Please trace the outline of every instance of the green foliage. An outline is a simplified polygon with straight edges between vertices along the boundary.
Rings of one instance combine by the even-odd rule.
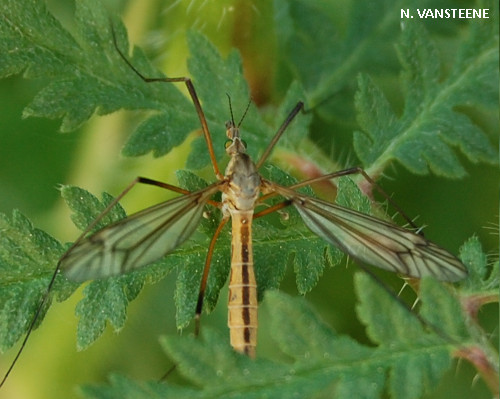
[[[26,78],[51,76],[53,81],[41,91],[25,111],[24,116],[40,116],[52,118],[63,118],[61,131],[72,131],[90,118],[95,111],[102,116],[122,108],[128,109],[141,108],[160,108],[151,92],[156,93],[173,104],[190,104],[172,85],[157,85],[141,91],[140,85],[132,83],[139,81],[123,63],[116,50],[111,39],[111,22],[102,4],[98,1],[77,2],[75,16],[76,31],[71,36],[52,15],[48,13],[43,2],[26,0],[22,2],[10,1],[2,2],[2,61],[1,77],[24,71]],[[153,73],[141,53],[137,51],[132,61],[146,73]],[[123,27],[116,28],[122,43],[124,34]]]
[[[334,29],[321,2],[277,1],[286,12],[280,13],[278,29],[297,77],[305,87],[311,104],[318,104],[351,81],[353,73],[360,73],[355,103],[358,123],[363,131],[354,133],[353,143],[356,153],[368,173],[377,178],[392,161],[397,160],[413,173],[424,174],[431,172],[444,177],[462,178],[466,173],[453,149],[458,148],[470,161],[496,163],[498,156],[487,137],[464,112],[458,112],[456,108],[461,105],[495,107],[498,99],[498,86],[492,82],[498,82],[498,38],[496,14],[492,14],[493,22],[472,24],[470,36],[461,45],[451,71],[443,77],[439,51],[422,24],[404,23],[397,53],[402,69],[400,84],[403,89],[405,107],[399,117],[382,91],[365,72],[373,74],[383,61],[385,69],[394,57],[394,51],[387,46],[390,36],[396,34],[401,7],[409,7],[402,1],[379,1],[352,8],[347,14],[348,28],[343,37]],[[418,7],[434,6],[435,2],[418,2]],[[492,1],[479,4],[495,9]],[[324,66],[337,65],[333,70]]]
[[[494,267],[490,269],[488,262],[488,258],[484,252],[480,243],[477,237],[473,236],[462,246],[460,256],[468,267],[469,273],[469,277],[465,283],[465,288],[470,291],[496,291],[499,287],[498,260],[495,262]]]
[[[370,165],[369,172],[376,176],[385,168],[385,164],[396,159],[414,173],[425,174],[430,170],[438,175],[449,177],[461,177],[466,173],[450,146],[456,146],[473,162],[483,161],[493,163],[497,162],[497,154],[482,131],[472,123],[471,119],[464,114],[454,111],[455,107],[465,104],[493,104],[499,93],[490,83],[498,79],[498,71],[494,66],[498,61],[498,39],[492,30],[493,25],[477,24],[472,31],[471,39],[463,44],[463,52],[470,52],[465,59],[459,56],[452,72],[444,81],[440,82],[439,56],[429,37],[423,28],[418,25],[409,25],[403,29],[402,39],[398,49],[399,59],[404,68],[401,78],[401,83],[405,90],[405,108],[401,117],[397,117],[383,94],[366,75],[361,75],[359,81],[359,89],[356,99],[359,123],[365,133],[357,132],[354,136],[354,148],[364,165]]]
[[[166,353],[173,358],[190,387],[153,383],[135,383],[124,377],[111,377],[111,385],[81,389],[87,398],[136,397],[299,397],[325,396],[378,398],[386,391],[394,398],[417,398],[434,388],[449,365],[456,348],[475,342],[487,347],[483,332],[474,325],[473,334],[457,299],[492,295],[498,288],[498,264],[492,273],[478,241],[473,238],[462,248],[461,257],[471,272],[458,294],[432,280],[421,282],[421,316],[430,323],[426,326],[364,274],[354,279],[359,300],[357,311],[374,346],[363,345],[328,328],[303,300],[272,292],[283,280],[287,266],[292,264],[299,293],[308,293],[318,283],[326,264],[338,265],[344,256],[308,230],[292,208],[286,221],[277,215],[255,220],[254,254],[259,292],[273,316],[272,332],[278,348],[288,357],[288,361],[258,359],[253,361],[232,352],[224,338],[206,328],[201,341],[185,337],[169,337],[162,340]],[[279,55],[295,80],[281,89],[280,105],[271,108],[272,119],[251,106],[242,126],[242,133],[255,160],[298,100],[307,98],[310,107],[317,105],[321,117],[340,104],[320,105],[324,99],[337,92],[353,90],[355,76],[359,76],[355,102],[359,131],[353,135],[353,149],[370,175],[377,178],[396,160],[413,173],[458,178],[465,174],[457,149],[471,162],[495,163],[498,157],[485,132],[472,122],[471,111],[492,109],[498,98],[498,36],[494,21],[472,22],[451,66],[442,67],[438,48],[426,27],[417,23],[405,23],[397,47],[398,68],[392,40],[398,33],[396,19],[403,2],[368,2],[365,7],[352,7],[343,37],[333,27],[334,18],[321,2],[275,0],[275,34],[284,51]],[[166,155],[200,125],[192,102],[173,83],[146,83],[126,65],[114,47],[111,31],[115,31],[118,47],[144,76],[161,77],[138,48],[130,52],[126,31],[119,19],[109,15],[99,0],[77,0],[71,34],[38,0],[2,0],[0,6],[0,77],[18,74],[48,81],[25,110],[23,115],[62,119],[61,131],[68,132],[84,124],[93,114],[102,115],[121,109],[146,111],[144,119],[125,144],[123,155]],[[125,325],[127,307],[146,283],[156,283],[173,270],[177,273],[175,296],[178,328],[185,328],[193,318],[207,246],[220,218],[219,210],[209,209],[211,213],[188,243],[154,264],[126,275],[88,283],[75,310],[79,318],[77,348],[88,348],[103,332],[108,322],[117,332]],[[35,227],[16,210],[11,218],[0,215],[0,345],[2,352],[16,343],[26,331],[65,247]],[[230,115],[226,93],[230,96],[237,123],[250,96],[239,54],[233,49],[225,58],[203,34],[193,31],[188,33],[189,69],[211,132],[219,132]],[[83,231],[113,199],[106,193],[101,201],[81,188],[65,186],[61,190],[76,226]],[[230,244],[222,238],[216,245],[205,298],[206,311],[213,310],[229,273]],[[401,68],[400,85],[405,104],[400,115],[376,81],[376,72],[389,64],[389,71]],[[313,116],[299,114],[280,144],[291,151],[300,151],[304,145]],[[370,213],[370,204],[350,179],[339,180],[337,203]],[[210,164],[203,136],[195,140],[186,166],[198,170]],[[77,287],[58,275],[51,295],[58,300],[66,300]],[[209,184],[192,173],[182,171],[177,174],[181,186],[193,191]],[[284,185],[294,184],[293,177],[269,165],[262,172],[266,178]],[[125,217],[123,209],[117,205],[95,228]],[[212,133],[217,160],[224,159],[224,135]],[[343,118],[351,110],[345,98],[331,118]],[[480,5],[497,10],[492,1]],[[50,301],[43,310],[38,322],[42,321]]]
[[[53,275],[54,267],[63,251],[61,244],[44,232],[33,227],[30,221],[15,210],[11,218],[5,215],[0,215],[0,269],[2,281],[2,288],[0,292],[0,349],[4,351],[16,343],[25,333]],[[59,300],[67,299],[76,286],[58,279],[55,287]],[[43,310],[39,321],[41,321],[48,307],[48,303]]]
[[[178,371],[192,384],[186,388],[167,383],[134,383],[124,377],[112,376],[110,386],[87,386],[82,389],[84,398],[145,398],[150,397],[175,398],[243,398],[333,397],[379,398],[385,390],[391,393],[391,397],[405,399],[417,398],[435,387],[451,362],[449,337],[443,338],[443,333],[452,334],[456,345],[467,344],[468,337],[457,332],[452,325],[458,322],[464,323],[462,312],[454,312],[454,320],[441,323],[439,332],[424,328],[416,318],[396,301],[386,290],[365,274],[357,274],[356,279],[356,291],[359,298],[358,312],[375,346],[363,345],[346,336],[340,335],[326,325],[304,299],[290,297],[276,291],[268,291],[264,303],[272,314],[273,323],[271,330],[276,344],[289,358],[285,361],[276,361],[259,358],[254,361],[232,351],[226,340],[212,330],[204,328],[201,339],[173,337],[163,337],[164,350],[176,361]],[[453,292],[432,281],[422,281],[421,302],[432,306],[437,295],[449,303],[457,302]],[[433,312],[438,319],[450,320],[449,307],[437,307]]]
[[[393,50],[389,44],[391,36],[397,34],[399,12],[404,2],[383,0],[375,2],[365,3],[363,7],[353,7],[339,6],[336,13],[323,2],[307,2],[299,0],[275,0],[275,7],[281,11],[275,15],[277,34],[285,56],[292,65],[294,77],[302,82],[307,91],[309,103],[315,107],[347,85],[351,85],[354,77],[361,71],[374,73],[383,65],[384,69],[396,67],[394,60]],[[340,29],[345,23],[345,32]],[[336,107],[328,107],[328,112]],[[394,22],[389,24],[388,19]],[[426,6],[421,3],[420,7]]]

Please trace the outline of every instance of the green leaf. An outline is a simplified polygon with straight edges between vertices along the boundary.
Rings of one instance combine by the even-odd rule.
[[[131,136],[123,149],[124,156],[138,156],[153,152],[154,156],[159,157],[170,152],[171,149],[181,144],[185,138],[185,133],[194,129],[200,125],[198,121],[191,117],[194,111],[190,112],[191,116],[184,114],[177,110],[174,111],[167,108],[162,112],[147,119],[141,123]]]
[[[154,156],[162,156],[183,142],[188,134],[200,126],[193,104],[176,88],[183,83],[146,83],[127,65],[117,52],[112,40],[111,23],[115,32],[119,48],[127,57],[129,45],[121,22],[109,16],[99,1],[89,0],[77,2],[75,14],[76,30],[70,35],[55,18],[47,12],[43,2],[24,0],[19,1],[6,1],[2,6],[3,18],[7,23],[1,25],[2,33],[6,39],[1,44],[3,67],[0,77],[26,70],[26,77],[49,77],[51,81],[24,111],[24,116],[40,116],[52,118],[63,118],[62,131],[74,130],[96,113],[103,115],[121,109],[154,111],[138,127],[124,146],[123,153],[128,156],[137,156],[152,152]],[[189,61],[189,68],[205,113],[211,131],[217,158],[223,158],[225,136],[222,132],[224,121],[231,118],[226,93],[230,95],[237,120],[251,98],[242,71],[241,59],[235,50],[224,60],[212,44],[200,34],[191,32],[187,39],[192,57]],[[273,131],[252,107],[245,118],[243,133],[252,155],[256,155],[264,140],[271,136]],[[194,144],[188,162],[190,168],[200,168],[209,164],[205,140],[201,137]],[[153,69],[139,49],[134,48],[130,63],[146,77],[161,77],[160,73]],[[298,129],[305,133],[309,118],[305,118]],[[301,97],[295,89],[295,103]]]
[[[426,299],[421,308],[421,313],[428,324],[439,328],[439,332],[449,337],[450,340],[461,338],[468,339],[468,333],[466,323],[464,319],[462,306],[456,293],[449,287],[439,283],[435,280],[431,279],[423,279],[420,284],[420,293],[421,297]],[[436,307],[440,309],[440,313],[435,311]]]
[[[276,27],[280,44],[285,49],[285,55],[293,67],[292,72],[295,78],[301,81],[308,93],[308,98],[311,106],[315,106],[331,96],[349,83],[361,71],[373,73],[382,65],[387,66],[393,58],[388,39],[395,34],[401,2],[382,1],[366,3],[362,8],[355,4],[343,5],[335,14],[327,3],[298,0],[288,1],[275,1],[275,8],[281,11],[276,13]],[[340,28],[341,24],[348,27],[344,31]]]
[[[352,372],[361,377],[361,381],[356,381],[358,392],[372,392],[372,397],[376,397],[376,389],[368,389],[368,381],[364,384],[364,374],[368,371],[359,366],[360,359],[369,357],[371,350],[363,347],[348,338],[335,336],[301,300],[294,300],[276,292],[269,292],[266,298],[269,308],[273,310],[275,323],[272,330],[276,332],[275,338],[281,347],[299,345],[293,352],[294,364],[274,362],[260,358],[254,361],[233,352],[224,338],[208,329],[202,330],[203,342],[190,338],[166,337],[163,341],[165,348],[177,362],[179,370],[183,376],[202,388],[203,397],[218,398],[235,397],[249,398],[270,397],[284,398],[296,395],[303,397],[310,397],[314,394],[332,392],[336,383],[338,392],[350,391],[354,388]],[[381,389],[384,375],[373,368],[371,374],[379,379]]]
[[[16,343],[27,330],[38,307],[48,288],[49,283],[54,273],[55,264],[63,251],[62,245],[46,233],[34,227],[30,221],[18,211],[14,211],[11,218],[0,213],[0,273],[1,277],[0,292],[0,351],[3,352]],[[38,320],[37,325],[41,322],[50,304],[50,298],[55,297],[61,301],[66,299],[75,289],[75,285],[69,283],[58,275],[55,283],[53,292],[44,307]]]
[[[282,66],[305,87],[309,105],[317,108],[322,118],[336,123],[334,127],[347,130],[344,134],[350,134],[355,122],[351,119],[354,114],[349,97],[358,75],[358,90],[355,101],[358,125],[362,130],[354,133],[353,144],[357,156],[372,177],[378,178],[392,161],[398,161],[413,173],[424,174],[431,172],[439,176],[455,178],[463,177],[466,173],[456,153],[460,151],[472,162],[497,163],[497,151],[469,110],[496,110],[498,101],[498,8],[494,1],[478,1],[478,7],[489,9],[492,16],[479,22],[470,19],[468,38],[461,40],[455,59],[443,60],[452,65],[445,76],[440,60],[443,56],[439,53],[433,39],[427,32],[454,31],[458,29],[457,20],[405,20],[400,17],[402,9],[413,10],[436,6],[434,2],[382,1],[371,2],[360,8],[354,1],[334,7],[326,2],[297,0],[289,1],[275,0],[277,36],[287,62]],[[393,42],[400,35],[397,55],[403,68],[399,85],[403,87],[404,105],[403,113],[400,117],[374,82],[378,80],[388,87],[388,75],[397,68]],[[394,97],[395,93],[387,92],[388,98]],[[398,89],[394,80],[392,92]]]
[[[443,373],[450,367],[453,345],[441,336],[440,332],[426,331],[415,316],[375,281],[365,274],[356,274],[356,289],[360,302],[357,308],[358,316],[367,326],[367,332],[370,338],[379,345],[377,349],[377,355],[383,357],[385,355],[394,356],[389,379],[389,391],[394,398],[418,398],[424,393],[435,388]],[[434,321],[444,317],[453,317],[445,313],[450,309],[437,307],[433,301],[436,297],[429,295],[432,290],[426,291],[422,290],[420,300],[428,307],[425,316],[430,317]],[[442,285],[434,284],[433,289],[441,290]],[[459,314],[453,316],[458,318],[462,313],[458,310]],[[401,357],[397,356],[399,352]]]
[[[77,304],[76,313],[79,318],[77,334],[77,349],[83,350],[93,343],[104,332],[106,323],[110,322],[116,332],[124,326],[126,319],[126,310],[128,303],[136,297],[145,283],[154,283],[165,277],[174,266],[164,264],[160,261],[147,268],[140,269],[122,276],[93,281],[86,286],[83,292],[84,298]],[[70,186],[63,186],[61,190],[61,194],[73,212],[71,217],[76,226],[83,230],[95,220],[114,199],[105,193],[102,202],[85,190]],[[113,207],[97,225],[96,230],[106,225],[119,220],[127,216],[118,203]],[[55,267],[56,262],[51,266]]]
[[[72,211],[71,218],[76,227],[82,231],[86,230],[89,225],[94,222],[114,199],[113,197],[104,192],[102,202],[97,198],[87,191],[78,187],[72,186],[62,186],[60,190],[62,197]],[[123,208],[117,203],[100,221],[95,227],[93,231],[99,230],[113,222],[125,218],[126,214]]]
[[[489,289],[498,289],[499,283],[499,278],[498,273],[488,267],[488,259],[482,248],[481,244],[476,236],[474,236],[464,243],[460,249],[460,258],[467,267],[469,272],[469,276],[465,283],[467,289],[471,291]]]
[[[226,339],[211,329],[203,329],[201,340],[190,337],[169,336],[161,339],[166,352],[175,359],[178,370],[189,383],[182,387],[168,382],[141,384],[133,383],[123,377],[113,377],[109,386],[88,386],[83,389],[86,398],[119,398],[125,391],[134,393],[136,399],[161,394],[166,397],[222,398],[254,398],[271,397],[275,398],[304,397],[337,397],[380,398],[387,390],[392,398],[416,398],[434,388],[440,376],[450,365],[450,356],[455,346],[432,332],[424,332],[418,320],[368,277],[361,274],[356,277],[361,303],[359,310],[377,344],[375,347],[359,344],[350,337],[339,335],[326,325],[303,299],[290,297],[282,293],[270,290],[266,295],[265,303],[272,315],[272,330],[277,346],[291,358],[286,361],[267,360],[261,357],[253,360],[234,352],[229,346]],[[434,307],[434,312],[442,315],[444,311]],[[391,329],[396,331],[386,336],[386,332]],[[377,312],[373,312],[372,307],[377,307]],[[390,376],[387,384],[386,375]]]
[[[369,199],[361,193],[359,187],[355,184],[351,178],[347,177],[343,177],[338,179],[338,192],[337,197],[335,202],[339,205],[344,207],[353,209],[366,214],[370,214],[371,210],[371,203]]]
[[[493,32],[491,23],[486,22],[478,28],[471,30],[471,38],[463,44],[455,69],[447,78],[440,80],[439,56],[432,40],[422,26],[415,24],[405,25],[398,51],[400,61],[404,68],[401,79],[405,92],[405,106],[402,117],[398,118],[381,91],[367,75],[361,75],[359,79],[359,90],[356,97],[359,124],[364,132],[355,132],[353,144],[357,154],[371,176],[379,176],[390,161],[397,160],[413,173],[426,174],[431,171],[437,175],[456,178],[465,176],[465,172],[452,148],[457,147],[472,162],[496,163],[498,157],[485,134],[463,113],[458,112],[455,108],[460,105],[480,105],[493,103],[498,95],[496,81],[498,58],[498,36]],[[490,35],[485,38],[484,30],[490,31]],[[468,59],[469,64],[464,65],[464,58]]]
[[[76,3],[75,17],[76,29],[72,36],[47,10],[43,2],[35,0],[7,0],[2,2],[0,32],[2,39],[0,50],[2,56],[0,74],[2,78],[25,70],[25,77],[48,77],[53,80],[41,91],[24,111],[24,116],[34,116],[63,119],[61,130],[65,132],[73,130],[80,126],[94,114],[105,115],[120,109],[148,109],[163,110],[167,107],[174,118],[171,124],[179,131],[178,120],[179,113],[185,112],[184,136],[192,130],[196,119],[189,101],[171,84],[145,84],[122,60],[113,44],[111,30],[111,22],[117,34],[122,51],[127,53],[128,44],[123,26],[116,18],[109,17],[102,3],[97,0],[80,1]],[[139,50],[135,50],[131,60],[146,76],[158,76]],[[179,138],[174,143],[163,143],[155,149],[155,155],[165,154],[164,148],[169,149],[183,138]],[[126,152],[144,153],[144,143],[140,143],[139,147],[130,144],[126,148]],[[165,107],[164,103],[172,105]]]
[[[71,56],[77,47],[75,41],[61,25],[47,10],[44,3],[36,0],[27,1],[3,1],[1,5],[1,16],[0,33],[2,38],[1,45],[1,56],[0,69],[2,77],[9,76],[24,71],[26,77],[54,76],[58,73],[70,73],[71,67],[66,67],[66,51]]]
[[[367,333],[371,340],[378,344],[388,346],[397,344],[400,346],[410,345],[414,342],[422,339],[424,330],[419,321],[405,308],[397,304],[393,297],[381,287],[373,283],[369,276],[361,274],[356,275],[356,284],[357,294],[360,299],[360,303],[357,308],[358,317],[367,325]]]

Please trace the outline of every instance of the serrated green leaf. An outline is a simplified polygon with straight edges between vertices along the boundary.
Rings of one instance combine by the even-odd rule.
[[[189,248],[178,261],[178,271],[176,283],[176,288],[174,297],[177,311],[176,316],[176,323],[179,329],[186,327],[195,315],[196,305],[199,292],[202,273],[207,250],[207,246],[197,245]],[[213,302],[204,302],[210,304],[213,308]],[[173,256],[171,255],[166,259],[170,260]]]
[[[123,149],[124,156],[137,156],[146,154],[152,152],[155,157],[159,157],[169,152],[173,148],[181,144],[185,137],[186,131],[191,131],[196,129],[200,122],[192,117],[193,112],[189,112],[188,116],[177,110],[173,112],[166,108],[162,113],[153,116],[143,122],[133,133]]]
[[[6,0],[1,3],[1,14],[0,34],[2,38],[0,46],[1,52],[0,72],[2,77],[9,76],[16,73],[24,72],[26,77],[37,77],[45,75],[54,75],[58,73],[69,73],[72,69],[66,66],[64,54],[70,51],[70,55],[76,46],[74,39],[63,29],[61,25],[47,10],[44,3],[36,0],[16,1],[10,1]]]
[[[371,277],[361,274],[357,274],[356,279],[356,284],[357,294],[360,299],[360,303],[357,308],[358,317],[367,325],[367,333],[371,340],[381,345],[385,345],[389,346],[399,342],[404,345],[410,345],[418,340],[422,336],[424,331],[418,320],[405,308],[395,302],[394,298],[381,287],[369,279]]]
[[[371,203],[369,199],[362,194],[358,186],[348,177],[342,177],[337,180],[338,184],[338,192],[337,197],[335,202],[339,205],[348,208],[356,210],[362,213],[369,214],[371,213]]]
[[[413,173],[426,174],[431,171],[437,175],[456,178],[464,176],[465,172],[452,148],[457,147],[473,162],[497,163],[497,154],[482,131],[465,115],[457,112],[454,107],[463,104],[483,104],[485,95],[476,93],[482,92],[490,93],[499,90],[493,83],[497,74],[498,53],[492,49],[498,47],[498,36],[492,34],[487,45],[475,46],[472,40],[462,46],[474,46],[476,61],[460,74],[456,72],[440,83],[440,66],[437,51],[426,31],[420,25],[410,24],[404,28],[399,48],[399,58],[403,66],[402,83],[405,89],[405,109],[400,119],[396,117],[384,95],[367,76],[361,75],[359,79],[359,89],[356,99],[358,114],[358,121],[365,133],[356,132],[354,136],[354,148],[370,175],[378,176],[390,161],[397,160]],[[485,94],[491,100],[492,96]]]
[[[467,267],[469,274],[469,276],[465,283],[468,286],[473,289],[477,289],[482,285],[488,274],[487,259],[486,254],[483,252],[481,244],[476,236],[473,236],[460,247],[460,258]],[[498,283],[498,277],[497,279],[497,285]]]
[[[171,268],[167,267],[160,262],[157,262],[146,269],[141,269],[123,276],[94,281],[87,285],[83,291],[83,298],[76,306],[75,313],[79,318],[77,333],[77,350],[84,350],[100,337],[105,330],[106,324],[109,323],[113,326],[114,331],[117,332],[125,325],[127,313],[127,305],[139,294],[145,283],[156,283],[168,274]]]
[[[12,346],[26,332],[39,305],[48,288],[49,283],[53,276],[58,258],[63,251],[62,245],[46,233],[34,227],[30,221],[18,211],[14,211],[11,218],[0,213],[0,351],[3,352]],[[73,291],[76,286],[57,276],[51,297],[55,297],[59,300],[65,300]],[[41,322],[50,304],[50,297],[42,311],[37,324]]]
[[[274,337],[283,352],[294,358],[307,360],[309,358],[317,359],[323,357],[327,361],[337,358],[367,356],[371,350],[346,337],[340,337],[329,327],[322,322],[317,314],[313,312],[304,300],[298,299],[293,299],[274,291],[269,291],[266,295],[266,300],[271,301],[267,306],[271,306],[274,314],[272,329]],[[339,341],[343,341],[341,345],[337,345]],[[352,355],[357,353],[357,356]]]
[[[73,186],[62,186],[60,190],[62,197],[72,211],[71,218],[76,227],[82,231],[86,230],[89,225],[94,222],[114,199],[108,194],[104,192],[102,202],[97,198],[86,190]],[[126,217],[124,209],[117,203],[102,219],[95,227],[93,231],[96,231],[113,222],[117,221]]]
[[[166,398],[175,393],[178,397],[213,398],[246,398],[333,397],[380,398],[387,390],[393,398],[417,398],[434,387],[441,374],[449,367],[451,346],[432,333],[421,334],[420,325],[417,334],[410,333],[414,324],[406,324],[407,332],[420,338],[412,341],[405,338],[404,334],[392,335],[393,341],[388,340],[375,347],[362,345],[350,338],[336,333],[324,323],[303,299],[290,297],[276,291],[268,291],[265,303],[272,314],[272,331],[277,344],[293,361],[271,361],[260,357],[254,360],[234,352],[223,336],[208,328],[203,329],[201,339],[175,336],[162,338],[164,349],[176,360],[177,369],[188,382],[187,386],[183,387],[167,382],[160,384],[134,384],[122,377],[113,377],[110,386],[88,387],[84,389],[89,398],[114,398],[123,393],[125,386],[136,394],[135,399],[146,398],[149,392],[154,395],[161,386]],[[373,306],[368,301],[373,299],[370,280],[361,275],[358,281],[360,290],[369,288],[370,293],[366,295],[360,291],[365,306]],[[390,325],[401,322],[399,304],[389,300],[387,307],[378,313],[390,313],[396,311],[397,315],[388,318]],[[408,312],[408,318],[416,318]],[[389,374],[389,383],[385,381]]]
[[[141,269],[125,275],[91,282],[83,291],[84,298],[78,304],[76,308],[76,314],[80,317],[77,332],[77,349],[83,350],[93,343],[104,331],[107,322],[111,323],[115,331],[119,331],[124,325],[126,320],[126,310],[128,303],[136,297],[145,283],[155,283],[168,274],[172,267],[164,264],[159,261],[147,268]],[[61,194],[73,212],[71,217],[76,226],[83,230],[87,228],[106,208],[114,200],[111,196],[105,193],[102,202],[88,192],[80,188],[71,186],[62,186]],[[117,203],[102,219],[94,229],[99,229],[113,222],[123,219],[126,215],[122,207]]]
[[[473,162],[496,163],[499,156],[482,130],[472,122],[469,116],[457,110],[457,106],[496,108],[498,96],[498,54],[497,9],[493,1],[484,1],[480,6],[491,10],[492,16],[479,23],[471,20],[469,37],[462,42],[448,77],[442,76],[438,52],[432,40],[416,20],[409,21],[403,25],[402,35],[399,45],[399,59],[403,67],[401,84],[405,89],[405,109],[401,119],[395,115],[385,97],[364,74],[377,75],[380,65],[385,73],[395,68],[393,50],[390,45],[397,36],[398,18],[403,7],[424,9],[427,3],[377,1],[360,8],[353,4],[336,7],[335,11],[326,3],[295,0],[286,2],[276,1],[276,22],[280,44],[284,48],[291,73],[305,86],[310,105],[320,107],[318,112],[327,120],[338,119],[348,124],[354,112],[343,98],[341,90],[349,90],[356,75],[361,75],[356,102],[359,124],[364,131],[354,133],[354,149],[371,177],[378,177],[392,160],[397,160],[413,173],[426,174],[430,172],[442,176],[457,178],[466,174],[455,152],[457,148]],[[426,28],[435,30],[444,27],[444,20],[441,24],[427,24]],[[331,27],[345,25],[344,32]],[[428,1],[429,6],[437,5]]]
[[[444,334],[455,340],[459,337],[464,339],[468,339],[468,333],[465,318],[464,320],[463,310],[459,300],[453,292],[452,289],[432,279],[423,279],[420,283],[420,296],[426,300],[422,305],[421,313],[424,318],[429,324],[437,327]],[[441,312],[434,311],[437,306]]]
[[[115,279],[106,279],[92,282],[89,286],[86,287],[83,293],[84,298],[79,302],[74,313],[79,317],[77,336],[77,347],[79,351],[87,348],[91,344],[104,332],[107,320],[111,323],[117,332],[123,327],[126,317],[126,306],[128,302],[124,295],[122,284]]]
[[[281,12],[276,13],[276,27],[280,41],[293,68],[292,72],[306,88],[311,105],[315,106],[331,96],[345,86],[362,70],[374,72],[383,63],[386,67],[391,57],[390,50],[386,38],[393,36],[396,24],[389,23],[387,19],[397,18],[401,5],[397,2],[382,1],[367,3],[361,8],[353,4],[340,7],[343,17],[339,18],[327,3],[298,0],[292,1],[275,1],[275,8]],[[337,28],[341,19],[347,30],[343,32]]]
[[[164,110],[168,108],[174,120],[167,119],[167,126],[174,125],[177,133],[182,130],[184,138],[192,129],[196,116],[192,111],[192,106],[173,84],[146,84],[123,62],[113,44],[110,21],[113,25],[123,52],[128,53],[128,44],[123,26],[118,20],[110,19],[100,0],[77,1],[75,13],[76,31],[72,37],[47,10],[43,2],[31,0],[13,1],[7,0],[2,3],[2,13],[1,35],[7,39],[2,41],[2,66],[1,75],[5,76],[25,70],[25,77],[49,77],[53,79],[35,98],[24,112],[24,116],[41,116],[51,118],[63,118],[61,131],[74,130],[96,113],[104,115],[122,108]],[[147,76],[158,76],[147,62],[141,52],[136,50],[130,61]],[[155,139],[155,154],[161,155],[182,139],[171,143],[171,138],[164,135]],[[125,147],[128,154],[141,154],[153,148],[144,149],[145,144],[135,145],[137,136],[135,142]],[[185,125],[179,126],[178,114],[183,114]],[[143,131],[139,137],[145,138]]]
[[[260,358],[254,361],[235,353],[227,344],[226,339],[206,328],[202,332],[204,343],[197,340],[174,337],[166,337],[163,341],[166,350],[176,359],[180,372],[191,381],[202,387],[203,397],[231,398],[229,397],[256,398],[268,397],[285,398],[295,395],[306,397],[320,393],[324,395],[331,394],[338,388],[339,392],[353,393],[353,390],[368,394],[359,397],[377,397],[377,390],[364,379],[364,375],[370,368],[359,367],[360,354],[369,355],[370,349],[361,347],[351,341],[352,346],[350,350],[341,345],[350,340],[341,338],[336,343],[342,354],[332,360],[329,352],[334,346],[332,342],[325,342],[326,347],[323,351],[320,344],[313,351],[309,346],[313,341],[305,335],[298,339],[304,344],[305,354],[295,352],[294,355],[301,359],[292,364],[276,363]],[[270,304],[277,314],[284,312],[279,321],[294,320],[294,327],[298,327],[297,335],[325,328],[317,318],[310,315],[311,309],[281,304],[275,302],[286,300],[281,298],[282,294],[273,293],[270,297],[274,296],[279,297]],[[375,367],[369,374],[377,376],[380,383],[378,393],[383,387],[383,375]],[[296,331],[283,328],[289,325],[285,323],[276,330],[294,336]],[[292,317],[299,313],[301,317],[297,320]],[[328,338],[334,337],[331,333],[325,332]],[[363,376],[354,382],[356,376]],[[298,342],[294,337],[291,342]],[[278,339],[283,335],[278,333]]]
[[[109,399],[113,398],[132,399],[148,398],[151,399],[160,399],[176,398],[183,399],[203,397],[196,395],[200,393],[195,389],[184,388],[168,386],[154,382],[141,384],[132,381],[122,376],[114,375],[110,377],[110,386],[105,387],[101,386],[85,386],[79,389],[83,397],[89,399]]]
[[[355,279],[357,294],[360,300],[357,310],[359,317],[367,326],[367,333],[372,340],[380,345],[377,350],[377,355],[388,354],[395,354],[401,351],[405,354],[395,359],[390,374],[389,390],[393,398],[419,398],[422,394],[436,386],[442,375],[450,366],[453,343],[458,346],[458,341],[452,341],[446,334],[450,323],[442,325],[439,320],[452,320],[452,325],[463,316],[459,307],[447,305],[441,308],[435,301],[442,300],[439,295],[443,288],[442,284],[435,282],[430,283],[421,293],[421,301],[425,304],[421,314],[430,321],[435,328],[432,332],[425,331],[419,320],[404,306],[400,303],[375,281],[365,274],[357,274]],[[447,314],[451,311],[458,312],[454,314]]]

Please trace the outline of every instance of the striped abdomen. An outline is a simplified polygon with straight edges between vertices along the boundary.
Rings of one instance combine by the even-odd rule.
[[[248,211],[231,211],[232,223],[232,244],[231,267],[229,286],[228,323],[230,331],[230,341],[233,348],[237,351],[246,354],[251,357],[255,357],[255,349],[257,342],[257,328],[258,324],[257,317],[257,289],[253,266],[252,237],[251,231],[253,214],[253,210]]]

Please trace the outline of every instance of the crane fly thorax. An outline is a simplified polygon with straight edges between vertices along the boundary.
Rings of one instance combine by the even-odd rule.
[[[222,201],[224,205],[223,208],[227,208],[228,211],[233,210],[253,210],[260,193],[261,178],[253,162],[247,154],[241,153],[233,155],[226,169],[225,176],[227,180],[227,184],[223,192]]]
[[[226,125],[226,133],[229,140],[225,150],[231,158],[225,172],[225,176],[227,183],[223,191],[222,199],[224,212],[229,213],[233,210],[241,210],[239,211],[253,210],[256,202],[259,196],[261,181],[260,176],[254,163],[246,153],[246,148],[245,143],[241,140],[239,130],[233,123],[229,122]]]

